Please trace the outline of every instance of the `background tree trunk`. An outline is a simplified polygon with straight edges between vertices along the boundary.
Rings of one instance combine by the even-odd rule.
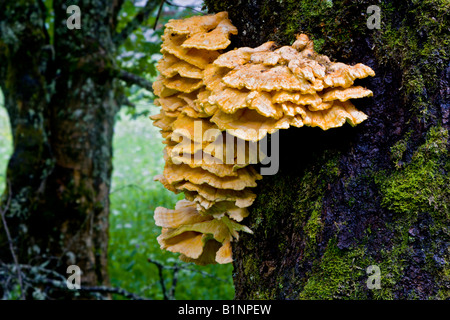
[[[228,11],[230,18],[239,31],[233,42],[234,46],[256,46],[272,39],[282,45],[293,43],[296,33],[305,32],[314,39],[316,50],[332,59],[350,64],[361,62],[374,69],[376,77],[357,82],[375,92],[373,98],[354,100],[355,105],[370,117],[354,129],[349,126],[323,131],[318,128],[294,128],[280,131],[280,170],[275,176],[265,176],[256,191],[258,196],[246,224],[254,231],[254,235],[243,235],[234,246],[234,279],[237,299],[450,299],[450,187],[450,166],[448,132],[450,124],[450,73],[449,56],[450,48],[448,16],[449,4],[448,0],[408,1],[377,1],[381,11],[381,30],[369,29],[367,9],[374,1],[301,1],[293,0],[229,1],[205,0],[209,12]],[[366,268],[371,265],[379,266],[381,273],[381,289],[368,289]],[[299,150],[296,156],[291,155],[293,149]]]
[[[116,101],[116,88],[113,74],[116,45],[112,41],[119,1],[87,0],[76,2],[82,8],[81,29],[67,29],[66,21],[70,15],[65,12],[71,1],[53,0],[54,36],[52,42],[44,24],[47,11],[42,1],[2,1],[0,5],[0,85],[5,97],[5,104],[9,114],[13,132],[14,150],[7,169],[7,187],[3,197],[3,208],[10,197],[10,205],[6,215],[7,223],[14,241],[16,252],[20,263],[36,265],[50,260],[50,268],[65,275],[68,265],[77,264],[82,270],[81,285],[95,285],[108,283],[107,262],[109,195],[112,167],[112,141],[114,117],[118,109]],[[3,227],[0,233],[0,260],[6,262],[12,260]]]

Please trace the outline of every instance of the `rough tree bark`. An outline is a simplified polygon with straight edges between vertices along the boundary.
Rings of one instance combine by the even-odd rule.
[[[450,44],[448,14],[450,7],[448,0],[407,1],[373,1],[259,0],[226,1],[206,0],[205,4],[210,12],[228,11],[232,21],[239,31],[232,44],[236,46],[256,46],[272,39],[282,45],[293,43],[296,33],[308,33],[315,41],[316,50],[336,60],[351,64],[362,62],[375,70],[376,77],[358,82],[375,92],[373,98],[355,100],[356,106],[370,117],[355,129],[348,126],[327,131],[316,128],[283,129],[280,135],[280,170],[275,176],[264,176],[257,189],[258,196],[246,224],[254,231],[254,235],[243,235],[234,246],[234,278],[237,299],[450,299],[450,177],[449,143],[450,109],[450,69],[449,60]],[[380,30],[367,28],[367,8],[376,3],[381,10],[381,26]],[[379,266],[381,274],[381,289],[368,289],[367,282],[369,275],[365,270],[371,265]],[[299,150],[296,156],[291,155],[293,149]]]
[[[7,169],[7,187],[2,198],[4,207],[7,198],[11,199],[6,218],[20,263],[35,265],[49,261],[48,267],[65,275],[68,265],[76,264],[82,269],[82,285],[108,284],[107,263],[109,192],[112,168],[112,143],[114,116],[118,110],[115,56],[116,46],[123,38],[114,41],[118,10],[123,1],[93,0],[83,0],[76,3],[81,9],[81,29],[68,29],[65,23],[70,15],[66,11],[71,1],[53,0],[54,24],[53,42],[45,25],[47,10],[41,0],[13,1],[0,2],[0,86],[5,96],[5,103],[10,119],[13,134],[14,150]],[[4,230],[0,227],[0,260],[7,263],[12,260]]]

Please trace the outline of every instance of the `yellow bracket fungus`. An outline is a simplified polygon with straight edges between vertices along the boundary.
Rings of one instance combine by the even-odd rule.
[[[240,223],[249,213],[248,209],[257,197],[252,191],[262,177],[251,165],[264,159],[265,155],[257,144],[268,134],[291,127],[317,126],[324,130],[341,126],[346,122],[354,126],[368,118],[364,113],[356,109],[349,100],[371,96],[373,92],[360,86],[353,86],[354,80],[374,75],[373,69],[360,63],[352,66],[332,61],[328,57],[315,53],[312,41],[304,34],[298,35],[292,46],[278,46],[272,41],[255,48],[243,47],[223,53],[230,43],[229,35],[236,35],[238,31],[228,18],[227,11],[213,15],[197,16],[181,20],[171,20],[166,24],[161,52],[163,56],[156,66],[160,74],[152,87],[156,96],[155,105],[162,107],[160,113],[151,117],[154,125],[160,128],[165,143],[164,158],[166,162],[163,174],[154,177],[169,190],[176,193],[183,192],[186,199],[178,202],[174,210],[158,207],[154,216],[156,224],[163,229],[158,241],[162,249],[180,253],[181,260],[202,265],[213,263],[228,263],[232,261],[231,241],[237,240],[241,231],[251,233],[250,229]]]

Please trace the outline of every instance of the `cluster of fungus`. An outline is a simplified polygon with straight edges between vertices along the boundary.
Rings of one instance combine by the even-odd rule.
[[[154,217],[157,225],[163,228],[158,240],[162,249],[180,253],[180,260],[199,264],[228,263],[232,261],[231,241],[238,239],[240,231],[251,233],[250,229],[241,223],[256,197],[252,189],[262,177],[252,165],[266,157],[257,144],[267,135],[288,127],[317,126],[325,130],[341,126],[346,122],[356,126],[368,117],[362,112],[357,110],[349,99],[372,96],[372,91],[353,84],[355,79],[374,75],[373,69],[360,63],[353,66],[331,61],[327,56],[317,54],[313,49],[313,42],[304,34],[299,35],[293,45],[279,47],[272,41],[255,48],[244,47],[221,53],[230,43],[229,36],[237,34],[237,30],[231,23],[226,12],[221,12],[214,15],[197,16],[182,20],[170,20],[164,31],[162,49],[163,58],[158,62],[157,69],[161,72],[153,86],[156,97],[155,104],[161,107],[160,113],[151,118],[160,129],[166,145],[164,151],[165,165],[163,174],[154,177],[169,190],[176,193],[184,192],[185,199],[178,202],[173,210],[160,207],[156,208]]]

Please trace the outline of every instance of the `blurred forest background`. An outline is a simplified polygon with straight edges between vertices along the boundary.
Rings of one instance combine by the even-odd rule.
[[[180,262],[175,254],[160,250],[156,238],[160,233],[159,227],[155,226],[152,213],[157,206],[173,207],[177,199],[181,199],[183,195],[177,196],[166,190],[160,183],[153,181],[153,176],[162,172],[164,166],[162,137],[147,117],[160,111],[152,104],[153,96],[150,91],[135,85],[125,85],[122,104],[115,121],[113,146],[113,172],[110,196],[110,217],[108,267],[111,287],[123,289],[140,297],[151,299],[233,299],[232,264],[201,267]],[[153,1],[149,18],[133,31],[118,49],[118,58],[122,69],[139,76],[151,82],[156,76],[155,64],[161,56],[159,52],[164,23],[170,19],[202,14],[202,0],[180,1]],[[4,107],[4,97],[0,90],[0,191],[6,190],[6,169],[13,150],[13,141],[7,113]],[[125,0],[118,15],[118,30],[123,29],[147,4],[147,0]],[[5,290],[1,299],[20,299],[20,289],[17,282],[14,290]],[[54,17],[51,10],[53,0],[45,0],[48,11],[46,25],[49,30],[53,29]],[[32,296],[37,299],[48,298],[37,285]],[[127,295],[113,294],[114,299],[124,299]],[[11,283],[0,283],[0,286],[11,287]],[[9,277],[8,281],[18,281]]]

